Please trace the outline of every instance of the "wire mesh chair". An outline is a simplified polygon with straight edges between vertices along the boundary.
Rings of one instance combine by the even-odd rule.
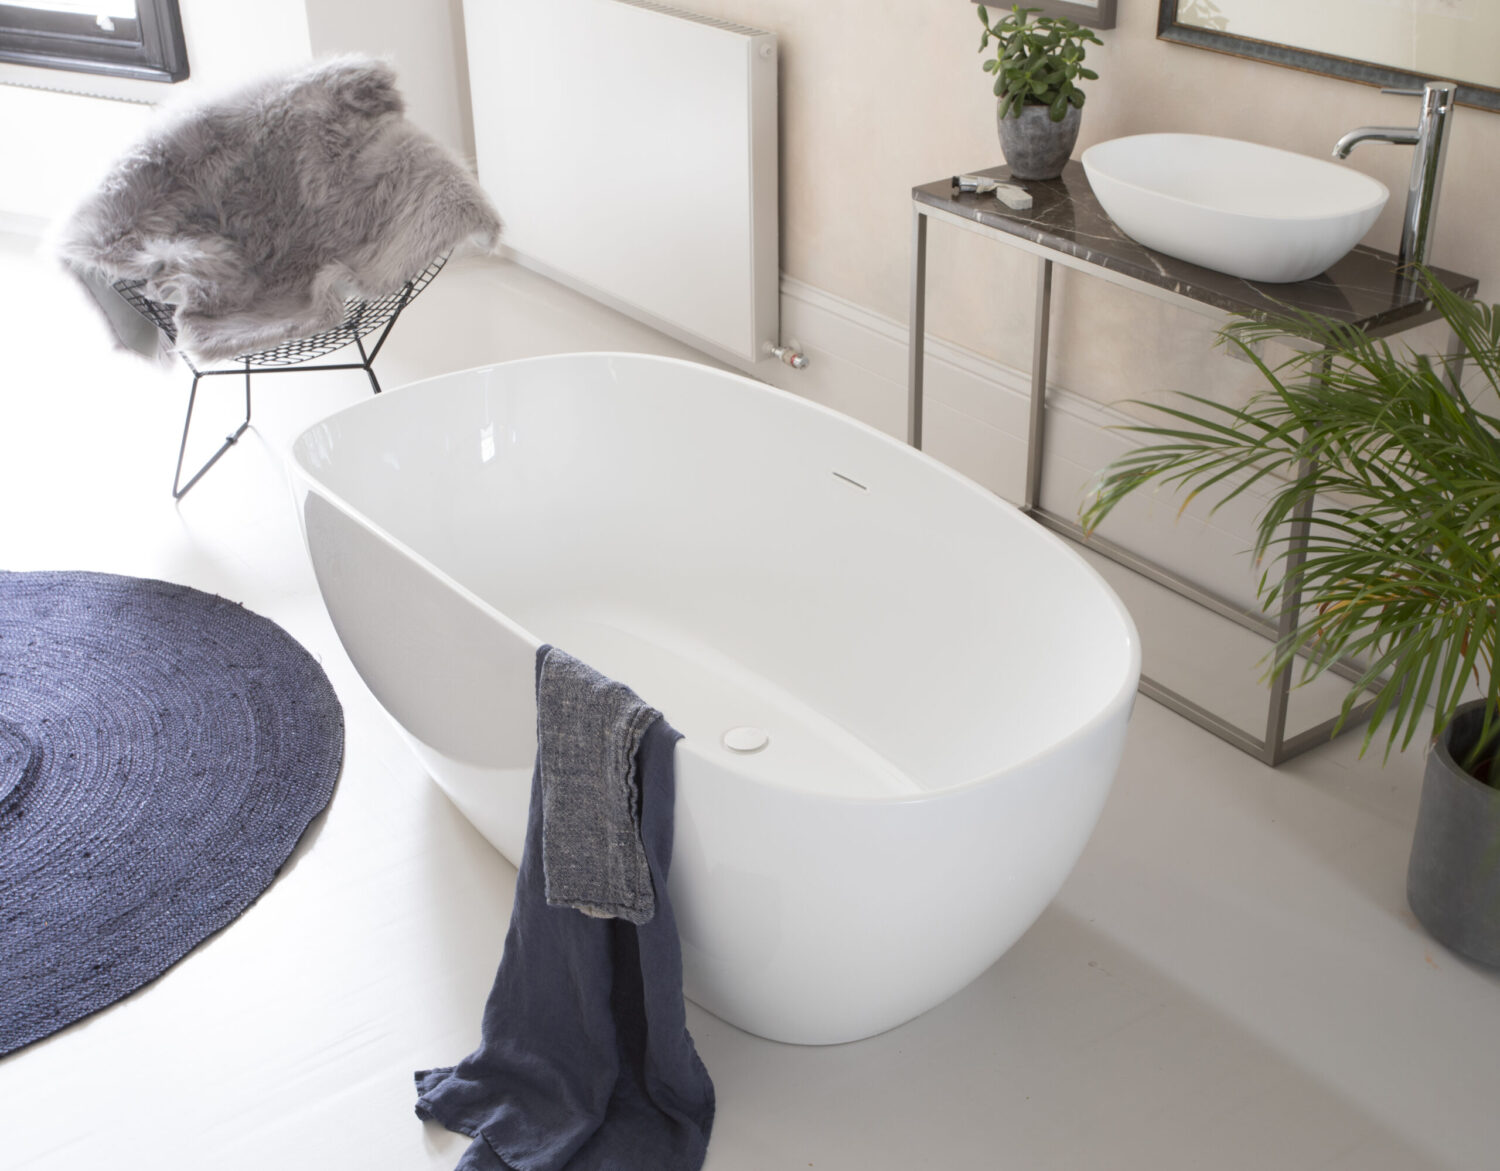
[[[346,301],[346,316],[338,326],[269,348],[233,358],[234,366],[216,369],[200,369],[185,353],[178,351],[193,377],[172,488],[173,500],[180,500],[243,434],[251,420],[251,372],[282,373],[364,369],[376,395],[382,391],[372,365],[401,313],[441,271],[449,256],[443,255],[432,261],[425,269],[396,292],[380,298]],[[182,470],[199,381],[205,377],[239,374],[245,378],[245,418],[210,458],[183,485]],[[172,306],[152,300],[143,293],[145,280],[121,280],[112,284],[116,292],[175,343],[176,331]],[[316,360],[352,344],[358,348],[360,362],[321,363]],[[363,340],[379,329],[379,336],[367,351]]]

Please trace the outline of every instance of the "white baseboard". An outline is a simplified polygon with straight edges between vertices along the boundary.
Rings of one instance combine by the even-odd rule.
[[[846,413],[897,437],[904,437],[907,395],[907,330],[905,324],[789,277],[781,278],[781,335],[811,359],[802,372],[781,365],[756,373],[779,386]],[[1014,503],[1022,496],[1029,422],[1030,375],[931,334],[926,339],[924,377],[924,451]],[[1181,499],[1164,490],[1143,492],[1119,505],[1100,533],[1243,605],[1257,609],[1254,586],[1258,575],[1248,554],[1262,497],[1248,495],[1212,513],[1210,501],[1195,501],[1179,516]],[[1042,501],[1050,510],[1065,516],[1076,515],[1093,475],[1135,444],[1120,428],[1134,421],[1121,411],[1055,385],[1049,388]]]

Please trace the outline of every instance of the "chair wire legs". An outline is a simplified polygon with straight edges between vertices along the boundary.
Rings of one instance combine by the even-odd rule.
[[[181,483],[182,470],[199,381],[204,377],[215,375],[238,373],[238,371],[211,371],[201,372],[195,369],[178,456],[172,492],[174,500],[180,500],[237,441],[249,426],[251,419],[251,372],[249,360],[244,363],[245,395],[245,416],[235,431],[229,435],[215,452],[192,476],[185,485]]]
[[[373,360],[379,349],[379,344],[367,355],[361,339],[356,338],[356,343],[363,361],[363,366],[375,394],[380,394],[382,389],[373,369]],[[383,343],[385,334],[382,334],[380,342]],[[387,334],[390,328],[388,324],[385,330]]]
[[[243,367],[201,371],[183,354],[183,360],[194,374],[173,483],[173,499],[180,500],[237,441],[249,426],[251,419],[251,368],[258,365],[261,373],[292,373],[363,369],[375,394],[383,392],[372,365],[402,311],[419,289],[414,282],[408,282],[397,299],[383,308],[388,315],[374,345],[367,351],[358,329],[365,310],[362,306],[351,317],[353,335],[350,339],[357,348],[361,359],[358,363],[263,364],[266,354],[250,355],[242,359]],[[182,470],[199,382],[204,377],[242,374],[245,380],[245,419],[184,485],[181,481]],[[441,258],[428,271],[433,276],[442,266]]]
[[[179,501],[240,437],[249,426],[251,419],[251,377],[254,358],[242,359],[242,367],[217,370],[200,370],[182,355],[194,374],[174,478],[173,497]],[[181,483],[182,469],[200,380],[207,377],[242,374],[245,380],[245,418],[232,434],[228,435],[219,448],[185,484]],[[390,327],[389,323],[377,344],[367,352],[361,340],[354,339],[362,361],[345,363],[312,363],[300,366],[259,367],[259,374],[308,373],[349,370],[364,370],[374,393],[379,395],[382,390],[372,364]]]
[[[446,254],[435,259],[416,277],[408,281],[400,290],[379,298],[346,302],[347,316],[339,326],[235,359],[235,364],[218,370],[199,370],[186,353],[180,352],[193,377],[173,485],[173,500],[180,500],[245,432],[251,421],[251,372],[271,374],[363,369],[375,394],[383,391],[372,366],[402,312],[440,272],[448,260]],[[182,482],[183,466],[199,383],[203,377],[242,374],[245,379],[245,419],[186,483]],[[150,300],[145,294],[145,280],[122,280],[114,282],[115,291],[175,344],[177,336],[172,307]],[[359,362],[323,362],[317,360],[351,344],[357,346]],[[363,338],[375,333],[375,343],[367,349]]]

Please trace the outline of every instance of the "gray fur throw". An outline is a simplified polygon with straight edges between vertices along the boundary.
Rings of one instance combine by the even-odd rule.
[[[64,226],[58,240],[61,259],[94,291],[120,279],[145,279],[144,295],[174,307],[178,347],[196,359],[211,362],[254,352],[339,325],[347,298],[374,298],[395,292],[438,256],[466,242],[493,249],[501,227],[495,211],[466,169],[446,150],[405,119],[392,68],[378,60],[343,56],[261,82],[168,118],[125,155]]]

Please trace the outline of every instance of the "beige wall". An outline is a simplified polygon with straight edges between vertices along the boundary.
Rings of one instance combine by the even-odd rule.
[[[911,186],[955,172],[999,163],[988,77],[981,72],[975,6],[963,0],[695,0],[687,7],[779,33],[782,44],[782,261],[786,274],[901,321],[907,314]],[[1342,133],[1360,124],[1414,122],[1415,103],[1359,85],[1156,40],[1156,0],[1119,0],[1118,25],[1089,56],[1101,77],[1089,86],[1078,148],[1122,135],[1159,129],[1242,137],[1323,157]],[[1063,274],[1057,293],[1053,372],[1062,385],[1106,402],[1178,388],[1236,396],[1255,379],[1246,366],[1209,353],[1216,322],[1094,280]],[[1013,367],[1029,367],[1033,262],[1018,252],[936,224],[931,233],[929,327],[933,332]],[[1482,295],[1494,297],[1500,285],[1500,233],[1493,228],[1494,192],[1500,188],[1500,114],[1461,108],[1455,119],[1432,261],[1482,278]],[[1385,182],[1394,196],[1365,242],[1395,251],[1410,150],[1368,143],[1355,150],[1349,164]]]
[[[782,269],[796,279],[901,322],[907,316],[911,186],[956,172],[1000,163],[987,75],[981,73],[974,5],[963,0],[678,0],[681,6],[777,32],[782,44]],[[1172,130],[1224,134],[1325,156],[1339,135],[1358,124],[1410,122],[1415,103],[1367,87],[1157,41],[1155,0],[1119,0],[1119,24],[1089,56],[1102,78],[1090,85],[1079,146],[1134,132]],[[258,12],[286,9],[264,42],[245,40],[224,0],[183,0],[195,79],[222,81],[321,51],[360,49],[392,52],[417,120],[464,155],[471,150],[460,0],[352,4],[349,0],[265,0]],[[1062,273],[1056,289],[1053,375],[1064,386],[1104,402],[1183,389],[1238,397],[1256,381],[1249,368],[1211,353],[1216,321],[1088,278]],[[140,108],[0,87],[0,118],[13,166],[0,169],[0,210],[45,215],[57,210],[63,188],[113,156],[138,123]],[[1034,261],[1006,247],[936,224],[931,233],[929,329],[1011,368],[1028,367]],[[1493,297],[1500,278],[1500,233],[1492,228],[1493,192],[1500,188],[1500,114],[1462,108],[1454,127],[1432,260],[1482,278],[1482,295]],[[1410,151],[1366,143],[1349,163],[1384,181],[1394,196],[1366,242],[1394,250]],[[19,129],[40,105],[55,127],[24,139]],[[58,140],[79,147],[65,175],[54,163]]]

